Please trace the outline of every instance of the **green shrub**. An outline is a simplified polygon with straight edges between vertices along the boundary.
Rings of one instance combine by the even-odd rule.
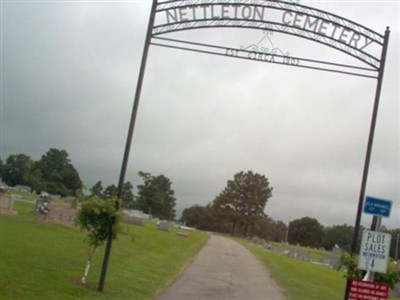
[[[85,284],[87,279],[93,257],[98,249],[107,239],[111,229],[114,239],[115,237],[116,227],[119,216],[117,209],[117,199],[114,198],[105,200],[94,196],[83,201],[80,209],[78,213],[76,222],[80,229],[86,231],[88,235],[89,251],[87,264],[81,281]]]
[[[339,263],[336,270],[340,270],[343,268],[347,269],[345,275],[347,279],[354,279],[352,278],[362,279],[365,272],[358,268],[358,257],[355,255],[351,256],[349,253],[343,252],[340,258]],[[377,282],[385,283],[389,285],[393,289],[396,283],[400,281],[400,268],[390,261],[388,265],[387,272],[385,273],[374,273],[374,280]]]

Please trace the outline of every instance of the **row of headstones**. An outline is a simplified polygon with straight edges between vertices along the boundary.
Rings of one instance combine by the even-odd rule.
[[[126,214],[124,214],[124,222],[135,225],[143,226],[144,224],[144,218],[136,215]],[[158,220],[157,222],[156,220],[157,228],[157,229],[163,231],[167,232],[169,231],[170,223],[169,221],[162,221]],[[177,234],[182,236],[186,236],[188,235],[181,234]]]
[[[49,222],[56,223],[67,226],[71,227],[75,226],[74,222],[76,215],[76,210],[65,204],[53,203],[39,199],[35,202],[34,211],[37,215],[39,215],[44,219]],[[15,215],[19,213],[13,209],[14,203],[14,199],[11,195],[0,194],[0,214]]]
[[[324,257],[317,261],[310,256],[308,252],[304,251],[295,250],[283,249],[279,247],[275,247],[265,241],[260,241],[262,240],[256,239],[257,240],[252,239],[252,243],[253,242],[260,245],[267,250],[276,253],[280,253],[288,256],[294,258],[321,264],[329,266],[333,268],[336,267],[339,262],[342,251],[340,248],[334,247],[331,252],[330,256]]]
[[[59,224],[70,227],[75,227],[75,220],[77,212],[77,209],[73,208],[70,204],[58,203],[50,202],[53,197],[46,193],[41,193],[39,198],[36,200],[34,208],[34,213],[42,217],[45,221]]]
[[[78,210],[72,207],[68,204],[57,203],[53,203],[44,197],[40,197],[35,203],[34,209],[34,213],[44,219],[45,221],[62,225],[70,227],[75,227],[75,221]],[[17,211],[13,210],[14,201],[13,197],[5,194],[0,194],[0,213],[3,214],[13,215],[17,215]],[[144,225],[144,218],[137,216],[128,214],[124,214],[124,221],[129,224],[138,225]],[[157,228],[162,231],[168,232],[169,230],[170,222],[166,221],[157,221]],[[185,232],[177,232],[177,236],[186,237],[189,235]]]
[[[44,198],[39,198],[35,203],[34,210],[35,214],[39,215],[46,221],[63,225],[71,227],[75,227],[75,218],[76,220],[77,209],[72,208],[69,204],[55,203],[51,203],[48,199]],[[0,213],[3,214],[13,215],[17,215],[17,211],[13,209],[14,200],[12,196],[0,194]],[[125,214],[124,217],[124,221],[127,223],[137,225],[144,225],[144,218]],[[169,231],[169,222],[165,221],[157,221],[157,228],[162,231]]]
[[[8,187],[8,189],[12,189],[17,191],[29,194],[30,193],[35,193],[30,186],[21,185],[17,185],[14,187]],[[60,195],[56,194],[52,194],[51,197],[53,199],[61,200],[61,199],[66,202],[71,202],[77,198],[72,196],[63,197]],[[1,181],[0,184],[2,184]],[[4,183],[3,184],[4,186]]]

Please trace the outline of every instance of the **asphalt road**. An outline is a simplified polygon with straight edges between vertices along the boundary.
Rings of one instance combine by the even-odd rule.
[[[158,295],[157,300],[201,300],[205,299],[210,300],[259,300],[263,299],[278,300],[285,299],[281,291],[270,277],[267,270],[264,267],[248,250],[239,244],[227,238],[216,236],[212,236],[207,244],[200,252],[197,257],[181,276],[168,288]]]

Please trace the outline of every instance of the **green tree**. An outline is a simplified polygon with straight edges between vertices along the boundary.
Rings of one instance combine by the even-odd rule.
[[[366,272],[358,268],[358,257],[355,255],[351,256],[348,252],[343,252],[341,256],[338,264],[336,268],[339,272],[345,267],[346,271],[345,277],[349,280],[355,278],[362,279],[365,275]],[[374,273],[374,281],[388,284],[392,290],[399,281],[400,283],[400,269],[398,265],[391,261],[389,261],[386,273]]]
[[[329,227],[324,227],[323,243],[323,247],[328,250],[331,250],[336,244],[345,251],[350,252],[352,242],[352,238],[354,227],[346,224],[342,225],[336,225]]]
[[[118,196],[118,189],[116,185],[112,184],[103,189],[102,182],[103,181],[98,181],[97,183],[90,188],[91,196],[95,196],[101,198],[109,199]],[[122,203],[123,207],[128,208],[133,208],[134,200],[134,196],[132,191],[133,187],[133,185],[129,182],[125,182],[122,189],[121,198]]]
[[[289,223],[288,241],[292,244],[299,244],[303,246],[307,246],[317,248],[322,245],[324,231],[323,233],[323,226],[314,218],[307,217],[303,217],[303,218],[295,220]]]
[[[24,154],[14,154],[16,155],[11,155],[7,158],[6,163],[3,170],[3,180],[6,184],[10,186],[21,185],[29,185],[29,176],[33,162],[30,157]]]
[[[172,183],[169,178],[168,178],[163,175],[159,175],[154,178],[154,183],[156,187],[158,200],[159,201],[155,202],[162,205],[157,206],[157,210],[154,215],[160,218],[163,219],[173,220],[175,217],[175,211],[176,199],[174,196],[174,191],[172,188]]]
[[[149,173],[143,172],[141,171],[137,174],[142,178],[143,182],[143,183],[137,186],[138,192],[137,201],[137,205],[139,209],[146,213],[150,215],[152,215],[152,211],[154,204],[155,200],[156,202],[157,191],[155,186],[153,180],[154,177]]]
[[[196,228],[200,230],[209,230],[214,231],[219,229],[214,226],[216,222],[211,206],[205,206],[195,205],[190,207],[183,210],[182,215],[180,221],[185,223],[188,226]]]
[[[62,196],[76,195],[82,188],[82,182],[78,173],[70,161],[68,153],[64,150],[60,150],[52,148],[37,162],[36,167],[41,170],[47,192],[54,194],[59,194]]]
[[[264,209],[269,198],[272,197],[272,187],[271,187],[268,179],[263,175],[250,171],[244,172],[243,171],[234,175],[233,180],[228,180],[225,189],[213,200],[213,207],[216,211],[216,213],[226,220],[227,219],[232,222],[232,235],[237,232],[241,235],[252,235],[255,223],[261,218],[265,217]]]
[[[381,231],[384,232],[391,234],[390,254],[390,258],[391,257],[398,260],[400,259],[400,228],[390,230],[382,226]],[[396,248],[397,246],[397,250]]]
[[[134,202],[133,185],[128,181],[123,184],[122,192],[121,195],[121,199],[123,207],[128,208],[133,208],[134,206]]]
[[[96,197],[91,197],[82,202],[81,207],[77,215],[77,223],[82,231],[87,231],[89,248],[88,261],[87,261],[83,277],[81,280],[85,284],[89,273],[93,258],[97,250],[107,239],[111,226],[116,226],[120,216],[116,209],[116,198],[106,200]]]
[[[90,189],[91,195],[89,196],[95,196],[101,198],[103,197],[103,190],[102,181],[97,181]]]
[[[41,193],[39,192],[45,191],[45,183],[43,179],[43,175],[41,170],[40,169],[35,167],[37,163],[38,162],[34,162],[29,174],[29,184],[32,189],[33,190],[37,192],[35,193]]]
[[[162,219],[173,219],[175,216],[175,208],[176,200],[174,196],[174,191],[172,188],[172,183],[169,178],[168,178],[163,175],[153,176],[149,173],[139,172],[139,176],[143,179],[143,184],[138,185],[137,190],[138,188],[137,206],[143,211],[155,217]]]
[[[5,165],[2,159],[0,157],[0,179],[4,178],[3,177]]]
[[[267,216],[263,218],[262,218],[256,222],[254,235],[259,237],[265,240],[270,241],[280,242],[285,241],[286,236],[287,228],[286,224],[281,221],[276,221],[271,218]]]
[[[103,193],[103,197],[109,199],[115,197],[117,197],[118,193],[118,188],[114,184],[110,184],[112,185],[107,186],[104,191]]]

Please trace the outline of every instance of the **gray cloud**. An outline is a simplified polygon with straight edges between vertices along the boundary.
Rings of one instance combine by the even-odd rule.
[[[151,46],[127,176],[135,185],[139,183],[137,173],[141,170],[170,177],[177,195],[179,211],[196,203],[203,205],[213,200],[233,174],[242,170],[252,170],[266,175],[274,188],[273,196],[268,203],[266,211],[271,217],[285,221],[307,215],[315,217],[324,224],[353,224],[357,203],[375,87],[374,80],[268,64],[180,51]],[[105,184],[117,183],[137,78],[150,6],[149,1],[115,2],[8,2],[2,4],[2,49],[1,158],[16,153],[26,153],[36,160],[51,147],[66,149],[88,187],[100,179]],[[399,227],[399,94],[399,8],[397,3],[389,2],[348,3],[317,1],[305,1],[301,3],[341,15],[381,32],[390,24],[392,31],[368,185],[366,194],[394,200],[392,218],[383,222],[390,227]],[[275,45],[293,54],[326,55],[333,60],[348,61],[348,57],[312,43],[274,34],[272,38]],[[258,32],[234,30],[225,32],[208,30],[195,35],[183,34],[193,39],[201,36],[211,41],[218,39],[236,47],[256,42],[262,35]],[[368,224],[371,218],[364,216],[363,223]]]

